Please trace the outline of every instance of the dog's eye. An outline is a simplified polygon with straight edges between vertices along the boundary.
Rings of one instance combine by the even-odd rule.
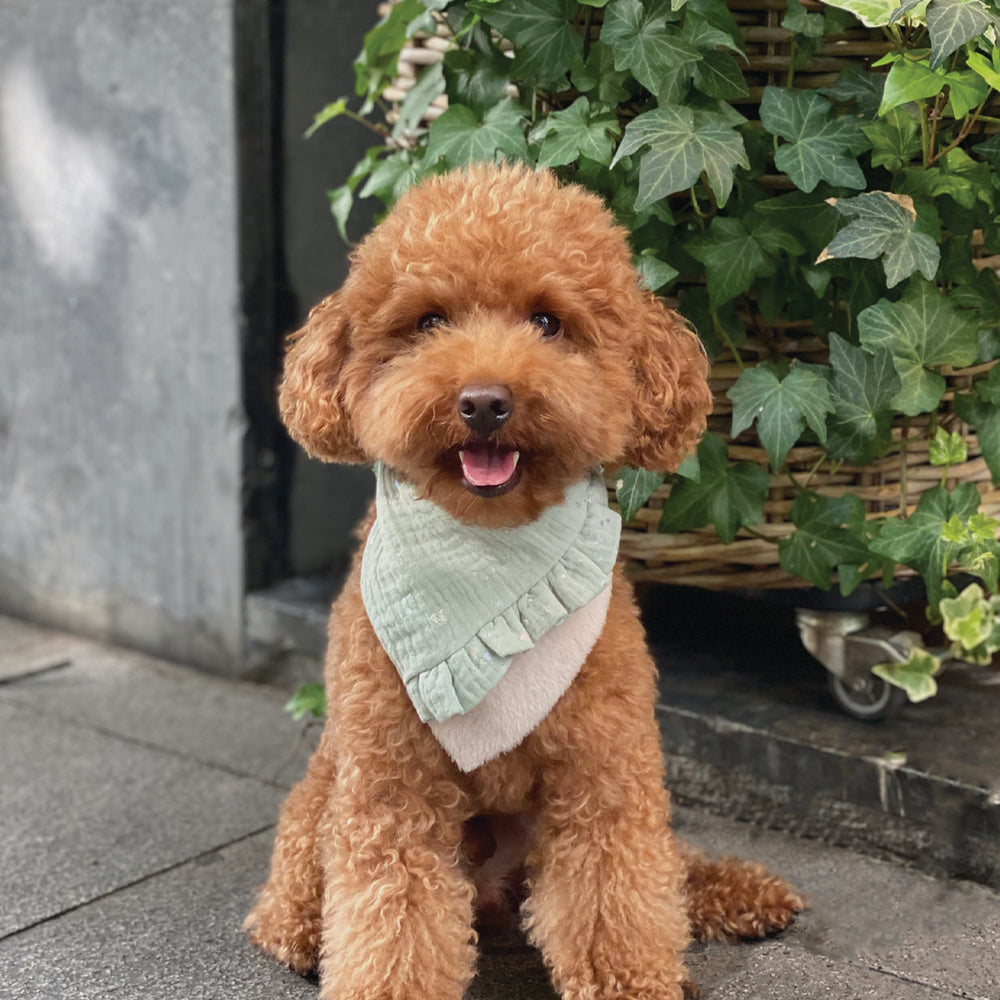
[[[544,312],[533,313],[531,321],[539,330],[543,339],[552,339],[558,336],[561,330],[561,322],[558,317],[550,313]]]
[[[434,312],[430,312],[421,316],[417,323],[417,330],[421,332],[428,332],[439,326],[447,323],[447,318],[442,314]]]

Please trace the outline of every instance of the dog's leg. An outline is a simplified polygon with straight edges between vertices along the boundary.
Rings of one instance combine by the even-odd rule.
[[[627,779],[612,798],[595,789],[585,775],[592,762],[580,760],[557,779],[559,797],[543,809],[538,848],[528,863],[532,876],[526,910],[528,930],[552,970],[554,984],[565,1000],[681,1000],[686,975],[682,955],[689,939],[683,888],[683,869],[666,825],[664,796],[657,784]]]
[[[293,789],[286,800],[280,816],[269,877],[244,925],[252,941],[301,974],[315,970],[318,961],[322,892],[322,877],[316,843],[317,829],[333,785],[335,770],[332,742],[326,733],[310,761],[306,776]]]
[[[683,884],[685,871],[668,824],[669,800],[663,785],[663,763],[655,714],[655,674],[630,596],[630,588],[618,570],[605,629],[571,688],[531,737],[530,751],[538,757],[542,778],[538,794],[539,823],[536,847],[528,861],[530,895],[524,907],[528,932],[541,949],[565,1000],[681,1000],[687,977],[682,955],[690,939]]]
[[[712,859],[693,846],[678,841],[678,847],[686,869],[686,891],[689,917],[693,934],[701,940],[719,940],[735,938],[759,938],[785,929],[806,904],[794,888],[782,879],[769,873],[761,864],[729,857]]]
[[[474,972],[472,883],[459,868],[459,856],[463,827],[458,788],[446,780],[432,778],[416,758],[390,776],[386,754],[376,763],[357,759],[346,763],[321,828],[320,839],[325,880],[321,961],[321,1000],[460,1000]]]

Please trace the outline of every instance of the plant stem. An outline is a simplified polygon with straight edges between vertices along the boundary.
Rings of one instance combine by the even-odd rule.
[[[901,32],[897,24],[888,24],[882,26],[882,31],[891,42],[893,42],[898,49],[902,49],[905,47]]]
[[[937,95],[930,113],[931,120],[928,147],[929,156],[928,165],[932,165],[936,158],[934,150],[940,116],[944,106],[944,90]]]
[[[969,136],[977,121],[987,121],[986,116],[980,116],[981,111],[989,97],[989,92],[986,99],[970,114],[966,116],[961,129],[955,140],[938,153],[932,156],[927,166],[932,165],[958,146]]]
[[[746,531],[747,533],[760,540],[763,540],[776,546],[778,545],[779,539],[767,535],[750,526],[742,525],[742,530]]]
[[[702,211],[698,202],[694,185],[689,190],[690,200],[693,210],[698,218],[703,220],[710,217],[708,213]]]
[[[931,145],[931,140],[927,120],[927,105],[922,101],[918,101],[918,106],[920,118],[922,151],[922,163],[925,168],[930,167]]]
[[[905,516],[908,503],[908,485],[907,446],[909,438],[910,421],[908,416],[903,416],[902,436],[900,444],[900,507],[901,513]]]
[[[807,489],[812,480],[823,464],[828,459],[824,452],[817,460],[807,474],[803,485],[803,489]]]
[[[741,374],[745,370],[745,366],[736,346],[731,339],[718,317],[717,311],[713,310],[711,312],[713,326],[716,332],[723,341],[728,349]]]
[[[345,108],[341,113],[343,116],[364,126],[384,139],[389,131],[382,125],[373,122],[355,112]]]

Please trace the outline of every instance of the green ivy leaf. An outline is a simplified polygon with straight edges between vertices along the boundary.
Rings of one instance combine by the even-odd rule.
[[[955,119],[962,119],[974,108],[978,107],[988,96],[991,86],[977,74],[970,70],[959,70],[946,73],[945,79],[949,87],[949,101],[945,109],[946,113],[950,113]]]
[[[1000,407],[1000,364],[991,368],[986,378],[978,380],[975,384],[977,394],[983,402]]]
[[[737,349],[745,343],[747,334],[746,327],[734,303],[730,302],[714,310],[709,303],[707,289],[702,286],[681,288],[679,295],[679,307],[682,314],[693,326],[697,332],[710,358],[718,357],[730,343]]]
[[[996,540],[996,534],[1000,521],[981,512],[977,512],[969,518],[967,527],[971,540],[976,543],[992,542]]]
[[[844,9],[852,13],[867,27],[879,27],[889,24],[895,11],[899,6],[899,0],[824,0],[827,4]],[[915,5],[911,5],[910,16],[918,20],[922,20],[926,5],[926,0]]]
[[[764,502],[771,482],[766,470],[753,463],[743,462],[730,466],[725,442],[717,435],[709,433],[702,439],[697,452],[700,469],[700,480],[683,479],[674,486],[664,503],[659,530],[670,532],[685,531],[712,523],[723,543],[730,543],[741,525],[756,525],[762,519]]]
[[[939,167],[927,169],[921,168],[905,169],[898,187],[900,193],[928,200],[936,198],[941,195],[948,195],[959,205],[968,209],[973,207],[982,192],[971,179],[960,174],[949,174]]]
[[[693,69],[693,82],[695,87],[705,95],[724,100],[730,100],[750,96],[741,68],[729,53],[718,51],[710,51],[705,53],[701,61],[697,62]]]
[[[892,400],[901,385],[888,351],[880,350],[873,355],[851,345],[835,333],[830,333],[830,352],[832,375],[830,387],[834,413],[828,432],[827,450],[831,457],[848,459],[868,465],[883,450],[891,436]]]
[[[340,235],[345,243],[349,242],[346,226],[354,201],[354,192],[361,181],[370,175],[378,160],[387,150],[386,145],[377,145],[366,150],[364,157],[356,164],[351,174],[343,185],[327,192],[328,202]]]
[[[799,0],[788,0],[785,16],[779,26],[808,38],[821,39],[825,33],[825,25],[823,15],[816,13],[809,13]]]
[[[871,669],[875,675],[905,691],[910,701],[916,703],[927,699],[937,694],[937,684],[934,678],[941,668],[941,664],[937,657],[920,647],[911,650],[906,661],[900,663],[894,662],[876,665]]]
[[[741,53],[745,53],[745,44],[740,31],[740,27],[733,15],[726,5],[715,0],[686,0],[685,23],[690,23],[692,14],[696,15],[730,37],[730,46],[733,50]],[[674,0],[674,8],[680,10],[682,5],[678,0]]]
[[[427,10],[420,0],[401,0],[390,8],[385,17],[365,35],[362,52],[354,62],[356,94],[366,98],[360,113],[364,116],[371,108],[374,100],[389,84],[396,73],[399,54],[410,35],[409,29],[412,23],[427,16]]]
[[[931,237],[915,230],[917,215],[910,196],[874,191],[846,199],[837,199],[833,202],[838,212],[852,219],[834,238],[820,255],[817,264],[827,259],[853,257],[872,260],[882,257],[888,287],[892,287],[918,270],[929,280],[934,279],[940,260],[940,249]]]
[[[503,3],[491,3],[480,0],[469,0],[468,9],[481,17],[514,45],[515,56],[510,75],[517,79],[529,79],[541,85],[557,82],[583,54],[583,38],[572,23],[579,6],[575,0],[507,0]]]
[[[896,173],[922,153],[922,145],[919,122],[903,109],[895,108],[877,120],[861,126],[864,133],[872,145],[872,167],[884,166],[891,172]]]
[[[860,342],[869,351],[888,350],[901,381],[900,390],[893,399],[894,406],[910,416],[936,409],[946,386],[943,376],[934,369],[944,364],[960,367],[972,364],[978,355],[977,325],[973,316],[958,311],[936,285],[914,278],[898,303],[883,299],[863,311],[858,318]]]
[[[981,587],[974,583],[967,586],[956,598],[942,598],[939,605],[944,630],[949,639],[960,644],[963,649],[970,650],[987,641],[992,633],[994,625],[994,617]]]
[[[593,42],[585,60],[574,65],[571,70],[571,81],[582,94],[596,91],[596,98],[607,105],[614,106],[627,100],[630,94],[624,85],[630,74],[625,70],[617,71],[614,67],[614,51],[610,46],[598,40]]]
[[[833,106],[823,97],[812,91],[802,91],[768,85],[764,90],[760,108],[760,119],[767,131],[786,140],[775,152],[775,166],[787,174],[801,191],[810,192],[823,180],[835,185],[864,189],[866,181],[855,157],[870,146],[856,119],[848,117],[833,118]]]
[[[828,244],[835,234],[839,221],[837,210],[817,192],[807,194],[798,190],[787,194],[757,202],[753,208],[756,212],[772,221],[778,228],[795,236],[808,250],[814,257]]]
[[[931,70],[926,63],[904,58],[893,63],[886,80],[882,101],[878,111],[879,117],[886,115],[890,110],[904,104],[933,97],[940,93],[946,84],[945,75]]]
[[[627,523],[631,521],[653,493],[665,480],[665,474],[625,466],[619,472],[615,483],[616,497],[621,510],[622,520]]]
[[[991,50],[989,60],[983,53],[977,52],[968,54],[966,60],[968,67],[981,77],[988,86],[996,90],[1000,90],[1000,49],[995,47]]]
[[[966,527],[961,518],[954,514],[942,527],[941,535],[945,541],[957,544],[964,544],[968,538],[968,532]]]
[[[700,463],[698,457],[697,451],[691,453],[681,462],[676,471],[676,475],[689,480],[699,481],[701,476]]]
[[[900,4],[893,12],[890,18],[889,24],[896,24],[912,11],[923,4],[923,8],[921,12],[921,19],[925,18],[926,4],[925,0],[901,0]]]
[[[635,259],[636,270],[640,276],[643,287],[651,291],[656,292],[677,277],[678,270],[658,257],[654,248],[646,248]]]
[[[740,55],[745,55],[745,44],[738,30],[733,33],[731,24],[723,22],[713,15],[713,10],[704,5],[700,11],[695,9],[696,5],[692,4],[687,11],[680,29],[680,34],[682,38],[706,54],[720,47]],[[718,10],[718,5],[713,9]]]
[[[877,537],[881,524],[877,521],[865,519],[856,530],[856,534],[864,543],[868,551],[866,559],[859,564],[851,563],[840,563],[837,568],[841,595],[847,597],[864,581],[876,575],[881,575],[882,588],[887,589],[894,583],[896,565],[895,561],[871,550],[871,542]]]
[[[611,163],[612,168],[624,156],[648,146],[640,159],[639,192],[636,202],[637,211],[678,191],[692,187],[703,171],[720,207],[728,200],[733,184],[733,171],[736,166],[749,167],[743,141],[725,115],[720,112],[683,107],[659,107],[636,117],[627,126],[621,143]]]
[[[857,497],[850,495],[838,498],[824,497],[809,491],[799,494],[793,503],[790,516],[797,530],[779,541],[779,551],[782,568],[824,590],[830,590],[833,569],[843,564],[860,565],[869,558],[868,548],[861,533],[864,517],[863,504]]]
[[[458,48],[444,53],[443,66],[449,103],[464,105],[481,117],[491,108],[503,101],[509,81],[511,61],[495,48],[490,47],[486,53]]]
[[[718,215],[713,218],[708,231],[690,239],[686,248],[691,255],[706,266],[709,304],[715,308],[729,301],[750,288],[756,278],[773,273],[775,268],[774,256],[782,248],[793,254],[803,253],[803,249],[792,236],[768,220],[759,223],[752,231],[748,231],[742,219]]]
[[[928,460],[932,466],[949,466],[965,462],[968,454],[968,449],[964,439],[956,432],[949,432],[939,425],[936,429],[934,438],[929,442],[928,453]]]
[[[417,81],[407,93],[399,108],[399,115],[392,132],[393,138],[398,138],[415,130],[432,102],[445,91],[444,66],[442,62],[437,62],[422,71]]]
[[[960,192],[955,192],[949,187],[942,193],[948,193],[967,208],[975,207],[977,201],[984,203],[992,208],[992,200],[993,178],[987,164],[973,159],[962,148],[953,148],[938,161],[942,164],[942,180],[952,184],[961,183],[962,189],[969,194],[964,200]]]
[[[990,12],[980,0],[935,0],[927,7],[926,18],[931,44],[930,68],[935,69],[960,47],[983,33],[993,22]]]
[[[391,205],[422,176],[423,164],[407,152],[394,156],[387,156],[378,161],[359,193],[361,198],[378,197],[387,207]]]
[[[951,492],[940,486],[933,488],[922,495],[914,512],[905,519],[893,518],[886,521],[877,537],[871,544],[872,549],[918,571],[924,579],[929,603],[936,606],[941,596],[942,581],[945,573],[944,560],[949,554],[950,543],[941,535],[944,525],[955,515],[966,519],[978,511],[979,493],[974,483],[964,483]]]
[[[321,126],[338,117],[347,110],[347,98],[341,98],[328,104],[315,115],[313,121],[305,134],[305,138],[310,138]]]
[[[990,471],[993,484],[1000,483],[1000,406],[985,402],[971,394],[960,394],[955,397],[954,404],[957,415],[976,430],[978,445]]]
[[[840,102],[856,101],[857,112],[867,119],[875,118],[881,105],[885,81],[885,76],[881,73],[866,71],[851,63],[842,71],[834,84],[822,90],[824,94]]]
[[[507,154],[520,158],[527,158],[528,153],[524,130],[523,110],[509,98],[486,112],[481,121],[472,110],[462,105],[454,104],[430,124],[427,148],[427,161],[432,164],[442,159],[447,167],[458,167],[474,161],[494,161],[498,154]]]
[[[615,145],[612,135],[619,135],[620,129],[616,115],[598,106],[592,110],[589,100],[583,95],[564,110],[552,112],[544,121],[545,135],[537,161],[540,166],[560,166],[575,162],[582,156],[600,162],[607,162],[613,154]]]
[[[309,683],[301,686],[292,696],[285,705],[285,710],[291,713],[296,721],[308,714],[320,719],[326,714],[326,698],[324,686],[318,683]]]
[[[996,520],[978,513],[969,519],[969,526],[978,519],[982,521],[993,521],[992,534],[986,538],[979,537],[979,532],[970,530],[970,535],[976,534],[958,553],[956,561],[961,569],[982,579],[993,593],[997,592],[1000,573],[1000,545],[995,536],[997,524]],[[993,651],[1000,648],[1000,635],[998,633]]]
[[[727,393],[733,405],[731,434],[734,438],[756,420],[758,435],[767,452],[773,470],[777,471],[783,466],[787,453],[798,439],[807,423],[822,443],[826,441],[826,415],[834,409],[826,380],[810,368],[794,365],[782,380],[771,366],[763,364],[745,369]]]
[[[599,40],[611,46],[615,54],[615,69],[628,70],[642,86],[659,97],[663,96],[667,68],[684,66],[702,59],[702,51],[684,39],[679,30],[668,26],[668,21],[677,20],[677,14],[671,10],[669,0],[653,0],[645,5],[636,0],[619,0],[607,8]]]

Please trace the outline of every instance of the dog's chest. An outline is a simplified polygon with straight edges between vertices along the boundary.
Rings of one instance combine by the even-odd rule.
[[[533,808],[538,779],[538,766],[534,756],[523,746],[490,761],[474,771],[463,775],[463,784],[471,799],[473,811],[480,814],[516,814],[527,813]]]

